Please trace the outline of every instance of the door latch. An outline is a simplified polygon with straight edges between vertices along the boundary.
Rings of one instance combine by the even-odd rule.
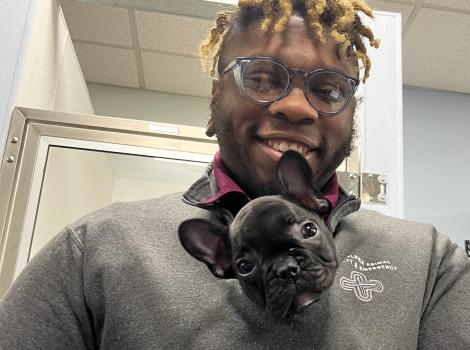
[[[388,183],[387,176],[383,174],[365,173],[360,174],[352,172],[337,172],[339,182],[349,195],[356,196],[366,203],[375,203],[386,204],[387,200],[387,187]]]

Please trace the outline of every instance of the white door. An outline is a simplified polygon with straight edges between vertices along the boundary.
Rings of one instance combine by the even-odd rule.
[[[379,49],[369,48],[368,52],[372,62],[371,76],[364,86],[364,99],[361,117],[361,141],[360,154],[362,173],[384,174],[386,179],[386,191],[385,204],[363,202],[363,207],[379,211],[385,214],[401,218],[404,217],[403,140],[402,119],[402,53],[401,14],[377,11],[375,20],[368,22],[376,36],[381,39],[381,45]]]

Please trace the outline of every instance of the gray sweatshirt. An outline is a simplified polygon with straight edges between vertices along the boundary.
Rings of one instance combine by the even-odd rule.
[[[236,280],[221,280],[214,277],[204,265],[187,254],[181,246],[177,236],[177,225],[186,218],[213,216],[213,212],[185,204],[178,194],[158,199],[126,203],[117,203],[91,214],[65,228],[29,263],[0,304],[0,349],[325,349],[470,349],[470,263],[463,250],[431,226],[387,217],[371,211],[360,210],[342,218],[349,210],[344,209],[334,226],[339,266],[333,286],[303,312],[287,319],[274,320],[245,297]]]

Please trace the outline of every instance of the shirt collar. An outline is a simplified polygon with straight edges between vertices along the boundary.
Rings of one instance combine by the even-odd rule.
[[[334,208],[337,204],[339,199],[340,193],[340,188],[338,178],[336,173],[336,171],[327,183],[322,190],[324,200],[325,199],[329,202],[330,206],[330,208]]]
[[[207,200],[198,204],[206,205],[210,205],[221,200],[226,197],[230,194],[238,194],[243,198],[245,202],[248,202],[250,199],[246,193],[238,186],[230,176],[228,170],[222,161],[220,151],[217,151],[214,157],[213,164],[213,169],[216,182],[218,188],[217,193],[208,198]]]

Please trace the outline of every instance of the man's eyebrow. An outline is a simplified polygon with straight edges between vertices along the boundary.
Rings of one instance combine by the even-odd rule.
[[[267,56],[265,57],[270,57],[284,64],[290,68],[295,69],[300,69],[305,71],[308,72],[314,71],[320,69],[325,69],[334,71],[339,72],[352,77],[359,79],[359,73],[360,75],[359,67],[355,72],[351,72],[346,68],[339,65],[333,65],[324,63],[320,63],[314,68],[302,69],[304,68],[292,66],[286,63],[280,58],[277,56]]]

